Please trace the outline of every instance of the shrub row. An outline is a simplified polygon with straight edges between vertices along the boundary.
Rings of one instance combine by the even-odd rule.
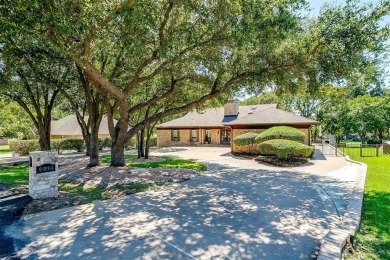
[[[298,129],[292,127],[284,126],[277,126],[268,129],[256,136],[256,143],[260,143],[268,140],[277,139],[285,139],[299,142],[304,143],[306,135],[301,131]]]
[[[10,150],[17,154],[18,154],[21,156],[27,155],[30,153],[28,152],[36,151],[40,149],[39,142],[36,140],[13,140],[9,142],[9,144]]]
[[[69,150],[76,150],[77,152],[81,152],[85,150],[86,146],[84,140],[82,139],[59,139],[55,140],[52,140],[51,143],[51,148],[58,151],[60,153],[62,153],[62,151]]]
[[[29,153],[30,152],[35,151],[39,151],[40,150],[39,141],[37,140],[12,140],[14,141],[10,141],[10,150],[17,154],[21,156],[28,155]],[[51,148],[58,151],[60,153],[65,150],[75,150],[79,152],[86,150],[85,149],[85,143],[83,139],[59,139],[57,140],[52,140],[51,143]]]
[[[281,159],[285,159],[286,160],[291,157],[301,157],[306,158],[311,157],[314,151],[314,147],[310,146],[294,141],[283,139],[276,139],[263,142],[258,145],[258,149],[261,155],[272,155],[276,156]]]
[[[243,134],[236,137],[233,141],[235,145],[240,146],[250,145],[256,142],[255,141],[255,140],[258,135],[258,134],[250,132]]]

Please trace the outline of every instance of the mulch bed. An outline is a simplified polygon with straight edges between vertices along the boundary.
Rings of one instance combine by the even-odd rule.
[[[99,166],[91,168],[86,167],[89,158],[80,158],[78,159],[68,159],[60,163],[60,168],[59,179],[67,182],[76,183],[82,185],[86,188],[97,187],[101,187],[105,188],[117,185],[125,185],[143,183],[147,184],[169,182],[181,182],[198,176],[199,175],[198,171],[189,169],[157,168],[144,168],[122,167],[113,167],[103,163]],[[150,159],[130,159],[125,161],[140,162],[155,162],[163,160],[165,158],[152,158]]]
[[[108,164],[103,163],[99,166],[91,168],[86,167],[89,158],[81,157],[83,158],[71,158],[69,159],[61,158],[59,162],[59,183],[68,183],[85,189],[96,188],[100,190],[104,196],[95,199],[103,199],[123,197],[127,195],[145,191],[141,188],[135,189],[131,185],[140,184],[145,184],[154,189],[158,188],[162,188],[168,184],[182,182],[199,176],[199,171],[188,169],[160,168],[144,168],[122,167],[113,167]],[[89,203],[94,199],[85,195],[63,190],[60,186],[58,198],[40,199],[34,200],[27,205],[23,211],[23,215],[33,214],[41,212]],[[10,187],[5,186],[0,188],[18,194],[28,194],[28,186]],[[151,158],[149,159],[129,159],[125,161],[140,162],[156,162],[166,160],[163,158]]]
[[[299,166],[308,162],[308,159],[304,158],[296,157],[289,158],[288,160],[277,158],[279,157],[273,156],[264,156],[260,155],[255,158],[256,161],[269,164],[276,166],[285,167],[294,167]]]

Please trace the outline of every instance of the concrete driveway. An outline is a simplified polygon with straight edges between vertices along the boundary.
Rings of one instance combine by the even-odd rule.
[[[236,159],[222,150],[216,150],[220,154],[210,158],[209,166],[212,170],[200,177],[180,184],[175,184],[165,188],[123,198],[110,200],[23,217],[5,231],[15,239],[15,245],[20,257],[36,259],[194,259],[226,258],[233,259],[302,259],[315,258],[322,238],[339,219],[337,208],[316,179],[308,174],[271,167],[267,169],[250,160]],[[176,151],[159,150],[154,153],[162,154],[185,154],[187,150],[178,147]],[[196,156],[192,150],[192,158]],[[204,157],[203,152],[198,157]]]

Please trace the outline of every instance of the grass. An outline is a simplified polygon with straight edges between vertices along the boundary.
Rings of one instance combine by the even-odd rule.
[[[390,259],[390,156],[386,155],[378,157],[361,157],[355,153],[351,153],[350,156],[353,160],[359,161],[367,164],[368,168],[364,196],[362,219],[360,231],[356,234],[356,247],[352,254],[349,257],[353,259]]]
[[[338,150],[347,154],[351,157],[360,157],[360,149],[359,147],[355,147],[341,148],[339,146]],[[372,157],[376,156],[376,148],[370,147],[366,147],[362,149],[362,157]],[[382,157],[383,153],[381,149],[378,150],[378,155]]]
[[[203,171],[207,170],[206,166],[202,164],[188,160],[170,157],[160,157],[165,159],[164,161],[158,162],[128,162],[127,161],[126,166],[143,168],[179,168],[192,169],[196,170]],[[101,161],[105,163],[110,163],[111,159],[110,155],[106,155],[101,157]],[[134,155],[125,155],[125,159],[134,159],[138,157]]]
[[[62,190],[85,197],[87,202],[92,202],[98,200],[102,200],[111,198],[110,194],[103,188],[99,187],[87,188],[74,184],[71,183],[59,182],[59,190]]]
[[[27,165],[28,164],[20,164],[22,165],[12,166],[0,166],[0,183],[1,183],[13,186],[28,185],[29,177],[29,171]]]
[[[83,196],[87,202],[92,202],[98,200],[103,200],[108,199],[112,197],[111,193],[102,187],[95,187],[85,188],[77,184],[70,183],[59,181],[59,190],[62,190],[72,194]],[[0,166],[0,183],[5,184],[11,186],[17,186],[28,185],[29,175],[29,171],[27,165],[23,164],[24,165],[12,166]],[[114,187],[118,189],[124,191],[128,190],[134,193],[147,190],[152,189],[158,186],[167,185],[171,183],[153,184],[147,184],[137,183],[139,184],[123,185],[119,185]]]
[[[12,152],[9,147],[9,145],[0,145],[0,154],[7,154],[12,153]]]

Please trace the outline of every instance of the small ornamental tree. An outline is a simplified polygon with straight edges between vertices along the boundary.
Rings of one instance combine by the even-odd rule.
[[[252,147],[255,143],[255,140],[258,134],[250,132],[243,134],[238,136],[233,139],[234,144],[238,146],[247,146],[248,150],[248,153],[251,153],[252,149]]]
[[[260,143],[268,140],[277,139],[285,139],[293,141],[295,141],[303,143],[305,142],[306,134],[301,131],[295,128],[286,126],[277,126],[268,129],[256,136],[256,143]]]
[[[258,149],[261,155],[272,155],[277,157],[283,160],[287,160],[293,157],[300,157],[307,158],[312,155],[314,151],[314,147],[310,146],[294,141],[282,139],[274,139],[276,140],[271,140],[263,142],[258,145]]]

